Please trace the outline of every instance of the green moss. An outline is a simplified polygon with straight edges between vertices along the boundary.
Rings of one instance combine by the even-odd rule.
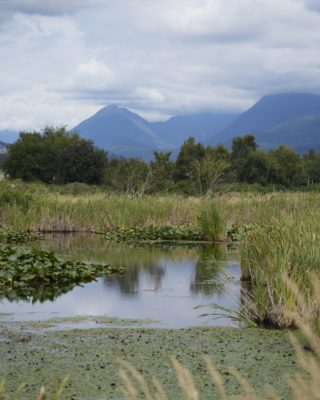
[[[37,334],[32,334],[11,325],[3,330],[2,337],[6,340],[0,341],[0,378],[6,379],[7,393],[12,394],[21,382],[29,383],[20,396],[25,400],[34,399],[41,385],[45,385],[49,394],[58,386],[65,376],[69,375],[69,380],[63,394],[62,399],[118,399],[122,397],[120,390],[121,384],[118,377],[119,366],[116,360],[120,358],[127,360],[139,370],[149,382],[153,375],[163,383],[170,399],[178,399],[182,398],[169,357],[173,355],[191,370],[201,394],[201,399],[218,398],[217,393],[208,376],[202,356],[206,353],[212,359],[223,377],[229,394],[240,393],[239,385],[229,375],[228,368],[234,367],[259,390],[271,384],[279,393],[282,398],[289,398],[286,380],[299,370],[293,349],[289,342],[285,331],[252,329],[214,328],[197,328],[178,330],[152,329],[117,329],[113,328],[49,332]]]

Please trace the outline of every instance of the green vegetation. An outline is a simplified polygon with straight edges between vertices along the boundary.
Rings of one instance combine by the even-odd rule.
[[[40,238],[39,236],[29,232],[20,232],[3,229],[0,228],[0,243],[8,243],[6,244],[15,243],[21,243],[39,240]]]
[[[214,204],[210,204],[210,205],[204,208],[201,212],[198,219],[200,228],[203,233],[208,238],[214,241],[221,240],[225,239],[225,227],[220,213]]]
[[[23,250],[19,250],[9,247],[0,247],[0,297],[4,296],[10,300],[22,299],[42,300],[53,299],[59,295],[68,291],[76,285],[82,283],[91,281],[100,276],[109,276],[115,273],[123,273],[126,268],[121,267],[117,268],[106,265],[86,264],[86,263],[70,261],[61,261],[51,252],[42,251],[33,249],[29,251]]]
[[[143,228],[133,228],[115,229],[106,231],[105,235],[108,240],[125,241],[145,241],[149,242],[174,241],[205,241],[209,238],[199,230],[191,227],[182,226],[178,227],[170,226],[158,227],[151,226]]]
[[[31,133],[25,132],[20,133],[20,137],[14,144],[9,147],[8,154],[2,167],[5,172],[12,178],[20,178],[26,181],[41,181],[47,183],[55,183],[82,182],[94,184],[100,183],[106,163],[106,153],[102,150],[96,149],[91,142],[80,138],[78,134],[69,134],[64,127],[56,128],[57,129],[47,127],[41,132],[35,132]]]
[[[242,242],[242,277],[250,282],[251,301],[254,305],[253,309],[255,321],[265,324],[271,324],[278,327],[285,327],[296,326],[299,318],[312,314],[311,319],[308,323],[320,330],[320,305],[318,289],[316,283],[320,276],[320,250],[318,245],[320,234],[320,227],[319,223],[320,207],[315,203],[312,213],[299,207],[292,210],[283,210],[278,219],[264,224],[254,224]],[[300,293],[299,298],[305,299],[303,306],[296,297],[296,293],[288,283],[288,279],[294,283]]]
[[[320,154],[312,150],[303,156],[283,145],[267,152],[258,148],[254,136],[233,137],[231,151],[221,144],[215,147],[205,146],[191,138],[187,139],[182,145],[175,161],[170,160],[171,152],[154,151],[154,160],[149,163],[136,158],[108,158],[105,151],[95,148],[91,142],[80,138],[76,133],[69,134],[64,127],[53,128],[47,127],[41,132],[21,132],[19,140],[10,146],[2,168],[10,179],[21,179],[25,181],[40,181],[51,184],[84,183],[99,185],[106,191],[134,196],[159,193],[176,193],[195,196],[210,196],[224,191],[236,183],[242,185],[256,185],[256,189],[269,191],[299,188],[319,190],[320,177]]]

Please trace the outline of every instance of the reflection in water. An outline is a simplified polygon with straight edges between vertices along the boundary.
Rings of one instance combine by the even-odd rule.
[[[237,250],[228,249],[225,245],[162,245],[152,246],[110,242],[98,235],[74,234],[76,235],[47,235],[43,241],[32,243],[32,246],[54,251],[63,258],[96,263],[107,263],[117,266],[126,266],[127,270],[124,275],[98,279],[97,282],[74,288],[68,294],[63,294],[53,302],[47,301],[42,304],[19,301],[14,303],[4,300],[0,301],[0,312],[13,312],[16,319],[47,318],[53,312],[62,316],[87,315],[105,315],[123,318],[148,318],[161,320],[165,327],[183,327],[199,325],[204,321],[198,319],[199,310],[195,311],[194,307],[202,303],[216,302],[229,307],[237,306],[239,299],[239,286],[237,282],[223,282],[221,271],[221,263],[234,277],[239,278],[239,267]],[[230,325],[230,320],[209,323],[220,325]],[[218,264],[211,260],[219,260]]]
[[[106,278],[106,282],[107,286],[118,287],[121,293],[129,296],[133,296],[138,295],[140,286],[139,282],[141,271],[142,269],[148,277],[152,282],[153,290],[157,291],[161,290],[162,283],[162,279],[165,274],[164,268],[160,265],[155,264],[153,265],[147,265],[140,267],[136,264],[129,265],[127,270],[122,276],[116,275]]]
[[[74,289],[78,285],[75,283],[69,283],[58,286],[57,284],[51,285],[39,285],[26,287],[25,285],[20,288],[18,287],[1,290],[0,301],[2,297],[3,298],[10,302],[22,301],[31,301],[32,305],[38,302],[42,303],[48,301],[52,301]]]
[[[190,289],[194,294],[201,293],[208,295],[215,293],[219,293],[223,292],[224,288],[223,274],[221,272],[221,266],[220,262],[225,259],[226,254],[222,246],[214,245],[216,246],[204,247],[200,253],[200,257],[195,266],[195,277],[193,282],[190,284]],[[219,262],[215,261],[219,259]]]

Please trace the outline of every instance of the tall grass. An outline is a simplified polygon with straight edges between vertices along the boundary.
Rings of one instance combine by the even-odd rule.
[[[55,189],[33,184],[28,185],[17,183],[11,185],[2,183],[0,187],[0,224],[8,228],[18,230],[47,231],[92,231],[99,232],[117,227],[123,228],[139,226],[141,227],[153,225],[155,226],[197,224],[197,212],[203,201],[195,198],[187,200],[180,196],[171,196],[167,197],[151,196],[140,198],[131,198],[124,196],[106,193],[102,191],[92,193],[70,194],[62,193],[60,188]]]
[[[27,184],[17,181],[1,181],[0,186],[0,224],[13,230],[52,231],[102,231],[116,227],[122,228],[171,225],[176,226],[189,224],[195,227],[203,226],[211,236],[222,238],[233,224],[241,225],[259,222],[268,224],[278,219],[283,213],[292,210],[311,210],[314,204],[319,203],[320,194],[294,193],[257,194],[251,193],[229,193],[212,198],[201,198],[172,195],[165,196],[157,195],[132,198],[127,196],[109,193],[101,188],[78,184],[62,186],[49,186],[38,183],[31,183]]]
[[[278,327],[291,327],[297,325],[297,316],[306,313],[306,309],[312,311],[315,322],[320,317],[320,302],[319,293],[314,285],[315,279],[320,277],[320,202],[311,196],[301,204],[293,202],[280,210],[278,218],[267,221],[262,218],[263,222],[254,223],[241,245],[241,260],[242,278],[250,281],[252,300],[255,305],[255,318],[262,323],[269,323]],[[293,288],[294,284],[299,291],[300,297],[304,299],[304,306],[298,301]],[[287,284],[288,278],[292,284]]]

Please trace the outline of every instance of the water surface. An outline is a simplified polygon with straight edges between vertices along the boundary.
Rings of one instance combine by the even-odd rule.
[[[239,279],[240,271],[237,250],[223,245],[167,245],[163,246],[137,245],[106,241],[103,236],[79,234],[59,235],[46,235],[45,240],[29,245],[55,251],[62,258],[126,266],[128,271],[122,276],[115,276],[111,278],[100,278],[95,282],[76,287],[65,293],[58,296],[52,301],[47,300],[42,302],[0,300],[0,313],[11,313],[8,317],[13,320],[45,320],[50,318],[84,316],[102,316],[135,319],[150,319],[160,321],[153,326],[172,328],[183,328],[202,325],[213,325],[228,326],[234,324],[228,319],[211,320],[198,316],[209,309],[194,309],[198,304],[216,303],[229,307],[236,308],[239,303]],[[235,280],[228,280],[212,260],[216,259],[224,266],[226,271],[233,276]]]

